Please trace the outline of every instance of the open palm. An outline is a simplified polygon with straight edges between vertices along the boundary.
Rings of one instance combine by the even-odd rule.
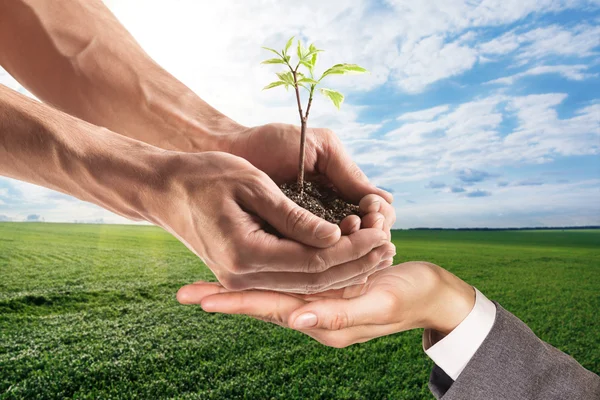
[[[244,314],[303,332],[323,344],[334,347],[344,347],[356,343],[364,342],[374,338],[420,327],[425,327],[427,317],[437,306],[437,291],[443,278],[439,267],[432,264],[421,262],[408,262],[384,269],[369,276],[366,283],[313,295],[292,295],[283,293],[264,291],[246,291],[236,292],[230,291],[215,283],[199,282],[183,287],[178,294],[179,301],[185,304],[200,304],[205,311],[232,314]]]

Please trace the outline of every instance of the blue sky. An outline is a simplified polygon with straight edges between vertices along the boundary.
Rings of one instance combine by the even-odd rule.
[[[339,62],[356,62],[372,71],[367,76],[333,77],[327,85],[346,93],[346,100],[339,113],[323,99],[316,100],[310,124],[334,129],[350,153],[375,183],[394,192],[399,227],[502,227],[600,224],[600,0],[551,0],[425,1],[294,1],[262,2],[210,1],[146,2],[129,0],[106,2],[152,57],[216,108],[246,125],[274,122],[298,122],[293,100],[284,90],[260,91],[278,69],[258,65],[265,56],[259,46],[279,47],[293,34],[326,50],[320,61],[322,69]],[[125,222],[120,216],[62,194],[0,177],[0,219],[24,220],[32,214],[47,221]],[[0,70],[0,83],[25,92],[9,75]]]

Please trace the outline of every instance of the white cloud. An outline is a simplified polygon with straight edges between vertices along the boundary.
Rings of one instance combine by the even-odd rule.
[[[516,51],[518,59],[524,62],[529,60],[542,58],[553,55],[564,56],[586,57],[595,54],[594,49],[600,46],[600,26],[595,26],[584,23],[571,27],[566,27],[558,25],[552,25],[545,27],[539,27],[523,32],[512,31],[505,33],[498,37],[477,46],[480,53],[490,56],[509,54]]]
[[[409,93],[417,93],[422,91],[430,84],[445,78],[457,75],[471,68],[477,60],[477,54],[474,48],[461,45],[458,41],[447,43],[442,35],[433,35],[414,43],[407,43],[402,46],[401,53],[394,64],[393,78],[402,89]]]
[[[483,191],[490,191],[491,196],[469,197],[448,193],[429,197],[426,201],[404,204],[397,209],[398,220],[402,221],[401,226],[418,227],[511,227],[534,226],[567,226],[600,225],[600,207],[598,201],[600,197],[600,180],[596,179],[567,184],[549,184],[541,186],[519,186],[488,189],[479,189]]]
[[[519,119],[519,128],[505,138],[505,142],[507,146],[525,147],[531,155],[539,159],[552,158],[556,155],[570,156],[577,155],[592,155],[600,153],[600,104],[593,104],[579,109],[573,117],[562,119],[558,117],[555,106],[559,104],[566,98],[566,94],[546,94],[542,95],[532,95],[514,98],[510,105],[510,109],[515,111]]]
[[[524,77],[541,75],[546,74],[559,74],[567,79],[578,81],[598,76],[598,74],[586,73],[589,67],[586,65],[578,64],[580,65],[545,65],[534,67],[523,72],[490,81],[486,84],[500,84],[511,85],[517,80]]]
[[[560,118],[555,108],[566,99],[567,95],[562,93],[551,93],[539,95],[519,96],[496,95],[458,105],[445,112],[440,112],[432,120],[406,122],[396,129],[390,131],[381,139],[364,140],[350,144],[359,163],[379,165],[382,172],[372,177],[377,184],[389,186],[412,181],[429,179],[452,171],[544,163],[561,156],[600,154],[600,104],[592,104],[578,109],[572,117]],[[518,125],[509,132],[502,131],[502,122],[509,117],[515,117]],[[431,109],[425,109],[422,114],[428,117]]]
[[[447,112],[449,109],[449,105],[442,105],[419,111],[405,113],[398,117],[397,120],[402,121],[430,121],[440,114]]]

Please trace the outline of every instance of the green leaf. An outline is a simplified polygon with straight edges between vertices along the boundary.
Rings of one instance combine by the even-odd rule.
[[[311,44],[308,51],[304,56],[303,58],[306,59],[311,58],[311,63],[314,58],[314,62],[316,62],[316,57],[317,53],[324,51],[319,49],[318,49],[312,44]]]
[[[297,81],[300,83],[307,83],[313,85],[317,85],[318,83],[317,81],[311,78],[305,77],[303,77]]]
[[[263,90],[271,89],[272,88],[283,85],[286,85],[286,82],[282,81],[275,81],[264,87]]]
[[[287,52],[291,46],[293,42],[294,36],[292,36],[287,42],[285,47],[284,54],[287,54]]]
[[[304,49],[302,45],[300,40],[298,40],[297,51],[297,55],[299,59],[299,60],[303,60],[303,57]]]
[[[316,65],[318,52],[320,52],[324,50],[320,50],[315,47],[314,44],[311,44],[309,48],[309,52],[312,54],[311,63],[313,67]]]
[[[280,72],[282,73],[277,73],[277,75],[280,79],[282,81],[287,85],[294,86],[294,79],[292,73],[293,72]]]
[[[319,81],[328,75],[339,74],[341,75],[353,72],[361,73],[368,72],[367,70],[355,64],[337,64],[325,71],[319,80]]]
[[[260,63],[263,64],[285,64],[285,61],[282,59],[276,58],[272,58],[274,59],[269,59],[262,62]]]
[[[282,55],[277,51],[271,48],[265,47],[261,47],[264,49],[272,52],[276,54],[280,57],[282,57]]]
[[[308,68],[310,70],[312,70],[313,66],[310,62],[304,60],[300,60],[299,63],[304,66]]]
[[[366,69],[355,64],[341,64],[344,69],[349,72],[365,73],[368,72]]]
[[[321,87],[320,91],[323,95],[329,98],[333,103],[337,109],[340,109],[341,104],[343,103],[344,97],[341,93],[338,92],[330,89],[322,88]]]

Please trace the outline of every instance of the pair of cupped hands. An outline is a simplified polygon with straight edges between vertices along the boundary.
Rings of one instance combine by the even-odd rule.
[[[348,156],[336,135],[325,129],[308,129],[305,168],[308,179],[319,179],[333,185],[345,199],[359,205],[360,216],[348,216],[338,226],[322,220],[289,200],[278,188],[277,183],[294,181],[297,170],[299,129],[292,125],[270,124],[250,129],[230,139],[225,152],[202,152],[201,163],[185,162],[183,176],[190,177],[180,182],[183,214],[173,211],[164,227],[175,235],[202,259],[217,277],[219,283],[199,282],[182,287],[176,295],[181,304],[199,304],[205,311],[246,315],[298,330],[329,346],[342,347],[392,333],[420,327],[429,327],[445,333],[453,328],[451,318],[448,326],[438,323],[440,284],[446,278],[444,270],[432,264],[420,262],[407,263],[392,267],[395,248],[391,241],[390,230],[396,219],[391,194],[374,186]],[[265,231],[267,223],[283,235],[278,237]]]

